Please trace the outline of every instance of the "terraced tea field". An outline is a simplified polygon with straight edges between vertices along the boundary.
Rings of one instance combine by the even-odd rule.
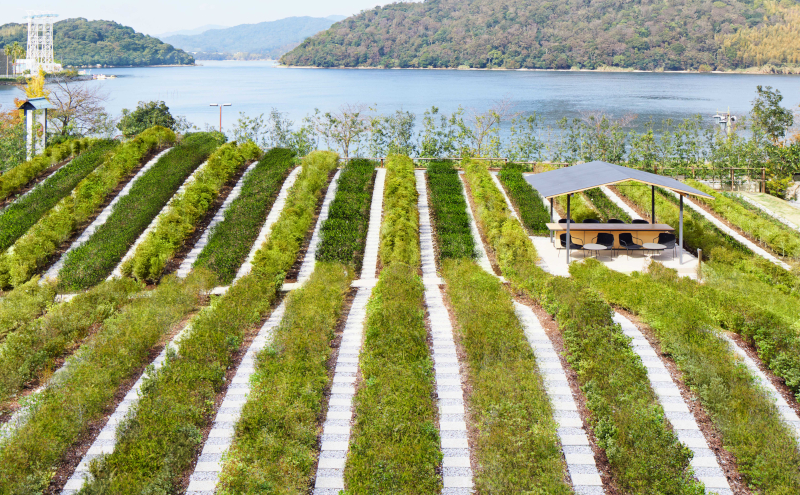
[[[554,275],[534,245],[548,236],[549,205],[524,179],[522,169],[508,163],[496,174],[482,161],[433,162],[423,168],[407,156],[342,161],[333,152],[315,151],[302,158],[279,148],[264,152],[251,144],[227,143],[216,133],[193,133],[180,139],[165,129],[154,128],[127,142],[86,141],[56,150],[1,181],[0,250],[0,494],[95,494],[212,493],[409,494],[800,494],[800,406],[800,349],[796,229],[743,199],[711,191],[718,200],[692,203],[686,213],[686,252],[704,254],[700,277],[684,277],[654,261],[643,273],[623,274],[589,257],[569,265],[569,276]],[[620,184],[582,192],[572,212],[586,218],[648,218],[649,189]],[[655,212],[660,222],[676,223],[676,199],[659,190]]]

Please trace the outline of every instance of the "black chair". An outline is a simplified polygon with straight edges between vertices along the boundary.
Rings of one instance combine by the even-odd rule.
[[[578,244],[574,242],[575,236],[570,233],[570,250],[584,250],[583,244]],[[567,234],[562,234],[559,236],[560,240],[561,248],[566,250],[566,242]],[[560,258],[560,250],[558,254]]]
[[[558,220],[558,223],[562,223],[563,224],[568,223],[566,218],[563,218]],[[570,218],[569,223],[577,223],[572,219],[571,220]]]
[[[587,218],[583,220],[582,223],[587,224],[595,224],[600,223],[599,220],[591,218]]]
[[[598,233],[598,235],[592,239],[592,244],[598,244],[603,246],[610,252],[610,256],[613,257],[613,252],[614,238],[613,234],[609,233]]]
[[[646,221],[648,220],[640,219],[633,219],[632,222],[632,224],[649,224],[650,222]]]
[[[657,243],[665,246],[665,249],[669,249],[673,251],[673,258],[677,249],[676,236],[671,233],[659,233],[657,240]]]
[[[614,218],[610,218],[607,223],[614,224],[624,224],[625,222],[619,219]]]
[[[620,249],[624,248],[626,250],[626,254],[629,259],[629,252],[632,250],[639,250],[643,249],[642,242],[638,237],[633,237],[631,233],[620,233],[618,237],[619,239]],[[634,239],[639,242],[639,244],[635,243]]]

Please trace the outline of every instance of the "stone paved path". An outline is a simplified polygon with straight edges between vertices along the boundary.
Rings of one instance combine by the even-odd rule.
[[[800,231],[800,226],[764,205],[760,203],[755,201],[746,195],[744,194],[740,194],[737,196],[749,204],[757,208],[769,216],[779,221],[790,228]]]
[[[77,248],[89,240],[89,239],[109,218],[115,205],[124,197],[128,195],[135,182],[155,165],[157,161],[172,148],[168,148],[155,156],[147,163],[139,171],[126,185],[109,204],[102,211],[95,219],[70,246],[61,256],[57,262],[51,266],[41,279],[42,284],[46,280],[56,278],[64,263],[69,252]]]
[[[470,228],[475,245],[475,249],[477,254],[475,261],[479,266],[489,273],[496,276],[488,256],[480,234],[470,202],[466,191],[463,174],[459,174],[462,191],[466,204],[466,208],[470,221]]]

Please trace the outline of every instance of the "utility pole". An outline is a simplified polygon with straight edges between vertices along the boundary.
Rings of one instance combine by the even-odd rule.
[[[215,107],[219,107],[219,131],[221,134],[222,130],[222,108],[225,106],[229,106],[233,105],[231,103],[227,103],[223,104],[214,103],[209,105],[210,106]]]

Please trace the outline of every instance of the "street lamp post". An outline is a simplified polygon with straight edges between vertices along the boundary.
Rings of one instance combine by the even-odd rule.
[[[220,134],[222,131],[222,107],[227,106],[231,106],[231,103],[220,104],[214,103],[209,106],[215,107],[219,107],[219,128]]]

